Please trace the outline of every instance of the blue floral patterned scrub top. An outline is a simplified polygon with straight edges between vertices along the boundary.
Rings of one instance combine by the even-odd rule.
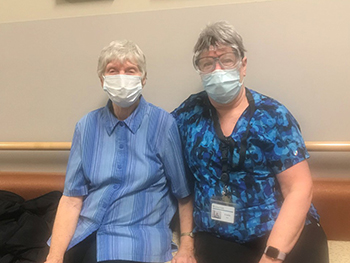
[[[309,157],[297,121],[285,107],[275,100],[251,90],[245,89],[250,97],[250,105],[240,117],[229,139],[234,142],[234,146],[229,149],[227,164],[228,182],[224,184],[221,179],[223,165],[220,141],[214,126],[215,110],[211,105],[205,92],[192,95],[185,101],[172,113],[177,121],[184,148],[184,153],[190,173],[193,173],[195,194],[194,209],[195,232],[202,231],[209,232],[219,237],[242,243],[250,241],[267,234],[272,228],[279,213],[282,201],[282,196],[276,175]],[[235,205],[235,220],[234,224],[211,220],[211,198],[217,196],[222,196],[225,186],[230,195],[231,200]],[[308,215],[319,221],[319,217],[312,204]],[[246,144],[246,151],[242,154],[243,144]],[[253,110],[251,104],[255,105]],[[308,218],[306,224],[310,223]]]

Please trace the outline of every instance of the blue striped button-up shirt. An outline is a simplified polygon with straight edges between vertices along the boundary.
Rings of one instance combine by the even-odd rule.
[[[169,224],[176,210],[176,198],[184,198],[190,194],[185,176],[180,139],[175,121],[171,115],[165,111],[148,103],[141,97],[138,107],[126,120],[120,121],[110,112],[111,102],[105,107],[89,113],[77,123],[68,164],[64,192],[65,196],[84,196],[84,200],[76,230],[68,249],[80,242],[93,232],[97,230],[97,261],[112,260],[128,260],[146,262],[163,262],[171,259],[171,245],[172,233],[169,228]]]

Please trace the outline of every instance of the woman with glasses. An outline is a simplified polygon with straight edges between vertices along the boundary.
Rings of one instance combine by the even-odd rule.
[[[250,263],[284,262],[289,263],[328,263],[328,253],[326,236],[319,224],[319,216],[311,203],[312,193],[312,180],[307,162],[308,154],[297,122],[289,111],[277,101],[245,87],[243,83],[246,75],[247,63],[242,38],[228,22],[218,22],[209,25],[202,31],[194,48],[193,63],[201,78],[204,90],[197,94],[192,95],[172,112],[178,124],[184,147],[185,160],[194,181],[194,222],[195,254],[198,263],[215,263],[219,262]]]

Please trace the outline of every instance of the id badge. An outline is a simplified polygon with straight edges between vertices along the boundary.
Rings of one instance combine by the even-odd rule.
[[[211,218],[212,220],[224,222],[229,223],[234,223],[235,215],[235,208],[233,203],[231,202],[226,202],[221,199],[223,198],[217,197],[213,197],[211,200]]]

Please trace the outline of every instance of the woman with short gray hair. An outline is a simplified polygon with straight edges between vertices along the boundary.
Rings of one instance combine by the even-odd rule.
[[[102,50],[98,62],[98,75],[102,86],[109,98],[107,105],[87,114],[77,123],[73,139],[67,170],[63,195],[60,201],[50,242],[50,249],[46,263],[91,263],[102,262],[109,263],[164,262],[172,259],[172,232],[169,226],[178,206],[180,218],[180,227],[184,233],[192,230],[192,203],[184,169],[180,138],[175,120],[169,113],[147,102],[141,94],[146,81],[146,62],[144,54],[138,46],[131,41],[123,40],[112,42]],[[193,252],[193,238],[183,238],[177,255],[173,259],[173,263],[195,263]]]
[[[216,263],[220,262],[253,263],[283,262],[288,263],[328,263],[327,239],[319,223],[319,216],[311,203],[312,191],[312,180],[307,162],[309,156],[297,122],[289,111],[277,101],[245,87],[243,83],[246,75],[247,63],[242,38],[230,23],[222,21],[209,25],[202,31],[194,48],[193,63],[201,78],[204,91],[191,96],[172,112],[177,121],[184,148],[184,154],[190,174],[194,181],[194,222],[195,254],[198,263]]]

